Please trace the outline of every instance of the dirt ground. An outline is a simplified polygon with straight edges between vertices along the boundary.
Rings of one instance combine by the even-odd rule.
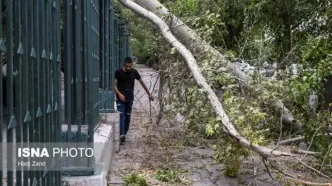
[[[268,175],[256,173],[256,177],[252,176],[256,170],[249,166],[243,169],[238,178],[230,178],[223,175],[224,166],[217,163],[214,159],[214,151],[212,148],[196,147],[183,147],[181,140],[181,130],[176,127],[157,129],[157,126],[151,126],[149,118],[133,115],[132,120],[133,121],[126,143],[122,145],[119,153],[115,155],[110,175],[109,186],[117,186],[124,185],[124,177],[135,173],[139,173],[147,181],[148,185],[160,186],[173,185],[213,186],[226,186],[249,185],[282,185],[270,179]],[[166,168],[176,172],[177,181],[169,182],[163,182],[157,179],[158,174],[157,170],[163,170]]]

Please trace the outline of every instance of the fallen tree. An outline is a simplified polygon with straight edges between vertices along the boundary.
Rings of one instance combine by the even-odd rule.
[[[223,124],[223,128],[226,133],[230,136],[238,143],[244,147],[255,152],[256,152],[266,159],[272,156],[292,156],[292,154],[285,152],[277,151],[273,149],[254,144],[249,141],[240,135],[230,120],[218,98],[203,76],[199,67],[194,57],[190,51],[181,43],[177,40],[170,30],[167,24],[159,17],[151,12],[147,10],[135,3],[129,0],[119,0],[123,5],[128,8],[157,25],[160,30],[162,35],[184,58],[197,84],[203,89],[207,96],[214,111]]]
[[[277,150],[254,144],[242,136],[240,134],[236,129],[226,113],[221,103],[215,93],[209,85],[206,80],[202,74],[201,70],[196,61],[192,53],[181,43],[178,40],[173,34],[168,26],[165,21],[156,15],[133,2],[129,0],[119,0],[124,6],[139,14],[139,15],[155,24],[160,30],[162,35],[167,41],[170,44],[178,51],[185,60],[193,76],[195,81],[200,88],[202,88],[208,99],[213,110],[217,116],[218,120],[222,122],[224,132],[228,134],[235,142],[246,148],[259,154],[263,158],[263,162],[270,162],[271,166],[280,173],[281,172],[290,179],[294,179],[298,182],[306,183],[310,185],[324,185],[330,183],[317,183],[304,181],[299,179],[298,177],[288,173],[278,168],[278,162],[274,157],[278,157],[285,156],[292,157],[299,162],[303,164],[302,160],[295,157],[299,156],[298,155]],[[315,172],[321,175],[325,178],[330,182],[332,179],[324,174],[318,170],[306,164],[306,167]],[[271,174],[268,170],[268,172],[272,179],[273,179]]]
[[[237,78],[241,80],[240,82],[249,88],[249,77],[244,73],[234,64],[226,60],[225,56],[205,42],[197,35],[195,31],[190,28],[174,15],[164,6],[156,0],[134,0],[137,4],[154,13],[160,17],[166,19],[168,18],[170,22],[169,26],[172,32],[178,40],[179,40],[186,46],[195,50],[197,50],[203,53],[210,52],[213,56],[213,61],[223,61],[227,63],[226,68],[234,74]],[[272,105],[276,111],[281,112],[282,117],[282,122],[292,128],[294,132],[302,129],[302,124],[298,123],[288,108],[286,108],[282,102],[282,101],[278,100],[274,100]],[[260,94],[266,94],[269,92],[262,87],[258,85],[256,85],[257,92]]]
[[[139,15],[155,24],[160,30],[162,35],[166,40],[170,44],[178,51],[185,60],[193,76],[195,81],[200,88],[202,88],[208,99],[213,110],[216,114],[218,119],[222,122],[223,129],[235,142],[248,149],[257,153],[263,157],[263,162],[268,162],[272,164],[268,166],[271,166],[280,173],[281,172],[288,178],[294,180],[296,179],[297,182],[307,183],[310,185],[324,185],[327,183],[317,183],[300,180],[298,176],[290,174],[280,169],[279,168],[279,161],[271,157],[284,156],[288,156],[292,157],[299,162],[303,164],[302,160],[295,157],[299,157],[299,155],[294,154],[291,151],[290,153],[279,151],[252,143],[242,136],[235,128],[233,124],[226,113],[221,103],[215,93],[209,85],[206,80],[202,74],[201,70],[196,61],[192,53],[181,43],[178,40],[173,34],[168,26],[165,21],[156,15],[133,2],[129,0],[119,0],[124,6],[139,14]],[[312,171],[316,172],[321,175],[325,178],[330,182],[332,179],[327,176],[318,170],[313,168],[306,164],[306,166]],[[272,176],[268,169],[266,164],[267,171],[272,178]],[[302,140],[302,136],[301,139],[297,139],[294,141]],[[282,160],[285,158],[277,158]],[[316,153],[312,154],[315,155]]]

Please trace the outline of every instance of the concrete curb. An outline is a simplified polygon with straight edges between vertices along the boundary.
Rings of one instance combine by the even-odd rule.
[[[108,175],[114,154],[117,148],[117,143],[119,143],[119,135],[117,135],[117,131],[119,131],[119,116],[119,112],[113,113],[101,114],[101,123],[97,129],[95,130],[94,135],[95,143],[102,143],[104,144],[102,148],[95,148],[95,162],[96,166],[95,175],[89,176],[77,176],[71,177],[67,176],[63,176],[63,181],[62,185],[67,186],[107,186]]]

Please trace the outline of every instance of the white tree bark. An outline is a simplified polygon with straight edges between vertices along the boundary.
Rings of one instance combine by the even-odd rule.
[[[149,20],[159,27],[163,36],[185,59],[189,68],[191,71],[196,82],[205,92],[216,114],[220,119],[223,125],[223,130],[227,133],[235,140],[240,144],[245,147],[258,153],[262,156],[267,158],[273,156],[290,156],[291,154],[283,152],[278,151],[255,144],[253,144],[249,141],[240,135],[231,122],[218,98],[203,76],[199,67],[194,57],[190,51],[181,43],[176,39],[170,30],[167,24],[159,17],[150,11],[148,11],[132,1],[128,0],[119,0],[124,6],[130,9],[145,18]]]
[[[195,31],[190,28],[174,15],[164,6],[160,2],[156,0],[135,0],[136,3],[148,10],[163,18],[168,17],[170,21],[170,26],[173,33],[185,46],[198,50],[205,53],[207,51],[211,52],[214,56],[214,60],[219,61],[223,61],[227,62],[226,68],[232,72],[236,76],[240,79],[245,86],[249,87],[249,80],[248,76],[244,73],[236,66],[230,62],[226,60],[226,58],[218,51],[202,40],[199,35],[197,35]],[[302,124],[298,123],[289,110],[284,105],[281,100],[274,100],[273,106],[276,110],[282,114],[283,118],[283,123],[291,126],[294,131],[298,131],[302,129]],[[268,91],[257,85],[258,92],[261,94],[267,94]]]

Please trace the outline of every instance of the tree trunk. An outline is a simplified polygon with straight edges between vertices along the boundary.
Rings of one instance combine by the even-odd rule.
[[[166,8],[156,0],[135,0],[136,3],[148,10],[165,19],[170,20],[170,26],[173,33],[185,46],[194,50],[198,50],[203,53],[210,52],[214,55],[213,59],[216,61],[223,61],[227,63],[226,68],[232,72],[236,76],[240,79],[245,86],[249,87],[249,77],[245,74],[236,66],[230,62],[226,60],[224,56],[218,51],[205,42],[197,35],[195,31],[191,29],[175,16]],[[292,114],[284,105],[281,100],[275,100],[272,105],[276,111],[281,112],[283,119],[283,123],[291,127],[294,132],[302,129],[302,124],[297,122]],[[257,86],[259,94],[266,94],[269,92],[262,87]]]
[[[165,77],[164,73],[166,72],[160,72],[159,77],[160,75],[159,81],[158,98],[159,104],[159,108],[160,108],[156,123],[156,125],[160,125],[163,118],[164,108],[164,94],[163,96],[164,90]]]
[[[283,1],[278,5],[281,10],[281,19],[283,24],[281,26],[281,31],[282,35],[280,36],[281,40],[281,49],[279,59],[279,61],[281,64],[282,69],[285,69],[287,65],[288,65],[292,58],[292,54],[290,53],[292,49],[292,31],[291,26],[292,28],[293,22],[292,13],[295,7],[295,3],[293,0],[289,0],[287,1]]]
[[[161,33],[166,40],[184,57],[191,72],[198,86],[202,88],[206,94],[208,98],[213,109],[218,117],[222,121],[224,131],[238,143],[247,149],[252,150],[256,152],[262,156],[266,158],[273,156],[287,156],[291,155],[291,154],[278,151],[255,144],[252,143],[240,135],[231,122],[228,116],[224,110],[222,105],[218,99],[218,98],[212,89],[208,84],[203,76],[197,63],[194,57],[190,51],[181,43],[177,40],[171,32],[167,24],[160,18],[151,12],[145,9],[133,2],[129,0],[120,0],[121,3],[128,8],[145,18],[149,20],[159,27]]]
[[[327,79],[327,80],[324,84],[324,91],[323,96],[320,100],[320,109],[323,110],[328,110],[328,108],[331,113],[332,111],[332,107],[329,105],[332,104],[332,75],[330,75]]]

